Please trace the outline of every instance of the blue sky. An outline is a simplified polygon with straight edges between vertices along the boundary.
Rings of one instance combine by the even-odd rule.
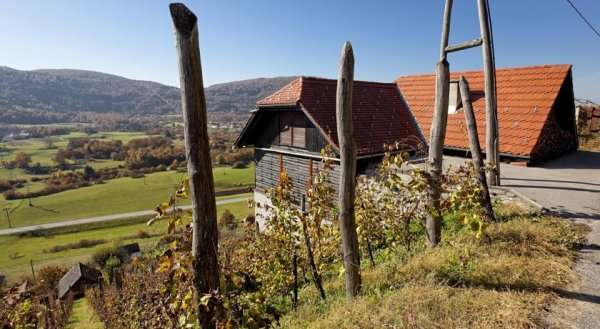
[[[200,42],[206,84],[259,77],[290,75],[306,75],[335,77],[340,50],[345,39],[352,42],[356,58],[356,78],[361,80],[390,81],[400,75],[432,72],[438,56],[443,0],[393,0],[352,1],[298,0],[194,0],[186,3],[199,17]],[[155,0],[52,1],[0,0],[0,65],[21,69],[52,68],[75,68],[101,71],[136,79],[151,80],[178,86],[174,39],[167,2]],[[491,0],[497,67],[557,63],[573,63],[576,96],[600,101],[600,39],[589,30],[564,0]],[[479,36],[475,0],[455,0],[451,41],[462,41]],[[450,56],[451,70],[476,69],[482,67],[480,49],[473,49]],[[595,25],[600,28],[600,0],[572,0]]]

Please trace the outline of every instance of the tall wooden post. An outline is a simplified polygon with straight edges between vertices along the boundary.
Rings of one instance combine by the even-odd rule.
[[[489,191],[485,176],[485,172],[477,129],[475,116],[472,108],[472,104],[470,96],[470,89],[467,81],[462,75],[459,82],[459,85],[465,118],[467,125],[468,134],[473,164],[482,193],[481,200],[485,215],[488,220],[495,220]]]
[[[484,70],[485,88],[486,120],[486,162],[489,168],[487,174],[488,184],[492,186],[500,185],[499,146],[498,125],[496,95],[496,85],[495,68],[493,48],[493,43],[491,31],[491,26],[489,14],[489,5],[487,0],[477,0],[478,5],[479,19],[482,42],[482,47]]]
[[[434,114],[430,132],[430,141],[428,159],[428,165],[429,185],[428,192],[429,196],[428,201],[428,207],[429,209],[426,220],[426,226],[427,238],[429,247],[434,247],[440,242],[441,238],[442,215],[440,207],[441,187],[441,180],[443,160],[443,152],[447,121],[449,96],[449,64],[447,60],[446,48],[448,44],[452,6],[453,0],[446,0],[444,14],[439,61],[436,67],[436,86]]]
[[[207,128],[207,117],[200,56],[197,25],[197,18],[184,4],[170,4],[170,10],[175,29],[179,67],[185,142],[188,174],[190,181],[190,197],[192,202],[193,218],[193,239],[192,244],[194,283],[196,291],[195,297],[197,302],[204,295],[217,291],[219,287],[218,234],[215,196]],[[209,304],[207,307],[199,304],[197,313],[202,329],[215,328],[215,315]]]
[[[337,130],[340,152],[340,161],[341,173],[339,189],[339,222],[342,240],[344,258],[346,294],[350,299],[360,293],[361,284],[359,247],[355,221],[354,206],[356,170],[356,151],[352,118],[352,97],[354,70],[354,57],[351,44],[347,41],[342,48],[337,86],[336,101],[336,110]]]

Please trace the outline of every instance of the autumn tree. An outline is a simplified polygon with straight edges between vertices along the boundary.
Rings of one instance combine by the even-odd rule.
[[[15,158],[15,163],[16,167],[21,168],[28,168],[32,160],[31,161],[31,156],[23,152],[17,152]]]

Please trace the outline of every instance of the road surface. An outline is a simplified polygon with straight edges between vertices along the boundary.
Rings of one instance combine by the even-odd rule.
[[[0,236],[5,235],[11,235],[27,233],[41,230],[66,227],[70,226],[111,221],[130,218],[134,218],[153,215],[156,213],[152,210],[143,210],[145,211],[140,211],[124,213],[93,217],[69,220],[58,222],[7,229],[0,230]],[[240,202],[248,200],[248,196],[244,197],[240,197],[216,200],[217,206],[227,204]],[[190,204],[185,206],[180,206],[181,209],[186,210],[192,209]]]

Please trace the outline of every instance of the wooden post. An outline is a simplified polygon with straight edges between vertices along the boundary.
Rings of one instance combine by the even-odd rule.
[[[179,67],[187,167],[190,183],[190,198],[192,202],[193,218],[193,238],[192,245],[194,284],[196,291],[195,297],[197,303],[202,296],[219,290],[218,233],[215,196],[207,128],[207,117],[200,56],[197,25],[197,18],[184,4],[170,4],[170,10],[175,29]],[[215,314],[210,306],[204,306],[198,303],[197,315],[202,329],[215,328],[216,324]]]
[[[489,168],[487,173],[488,185],[493,186],[500,185],[499,146],[498,125],[496,95],[496,85],[495,68],[493,48],[493,43],[491,31],[491,26],[489,14],[489,5],[487,0],[478,0],[478,4],[479,20],[481,33],[484,70],[485,90],[486,116],[486,162]]]
[[[346,294],[351,299],[360,292],[361,284],[359,247],[355,221],[354,206],[356,170],[356,151],[353,128],[352,115],[352,97],[354,70],[354,57],[351,44],[347,41],[342,48],[337,86],[336,99],[337,136],[339,141],[341,174],[339,186],[339,221],[344,257]]]
[[[430,132],[430,141],[428,159],[428,206],[429,210],[426,219],[426,230],[428,243],[429,247],[435,247],[440,242],[441,237],[442,214],[440,209],[441,187],[441,180],[443,160],[443,152],[447,121],[449,96],[449,64],[446,58],[446,48],[448,44],[452,4],[453,0],[446,0],[442,30],[440,53],[440,59],[436,67],[436,86],[434,114]]]
[[[485,172],[477,129],[476,120],[472,107],[470,96],[470,89],[467,81],[462,75],[459,82],[459,85],[463,107],[468,133],[473,164],[480,186],[482,192],[481,199],[485,215],[488,220],[494,221],[495,217],[493,211],[490,194],[486,180]]]

